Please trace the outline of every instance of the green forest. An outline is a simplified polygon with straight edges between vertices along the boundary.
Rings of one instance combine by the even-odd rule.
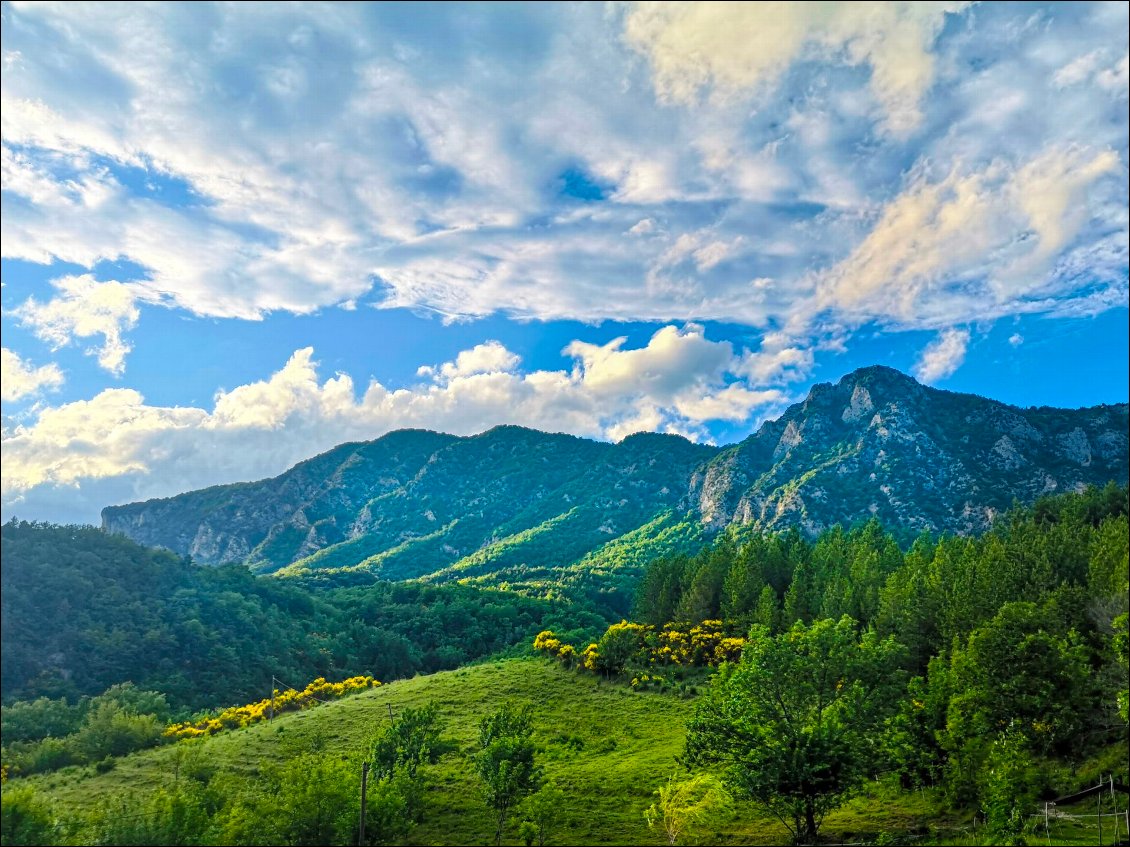
[[[1127,783],[1128,609],[1130,574],[1127,488],[1109,486],[1013,507],[980,536],[896,536],[876,520],[806,538],[794,530],[765,536],[731,528],[689,554],[682,545],[641,567],[630,616],[618,621],[539,583],[496,590],[458,583],[382,582],[362,572],[296,577],[256,576],[237,566],[207,567],[94,530],[11,522],[3,528],[3,840],[5,844],[792,843],[1075,843],[1094,838],[1094,820],[1042,817],[1045,802],[1106,780]]]

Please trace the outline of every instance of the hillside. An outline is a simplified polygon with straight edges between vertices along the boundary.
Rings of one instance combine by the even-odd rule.
[[[907,538],[922,530],[976,533],[1015,501],[1029,503],[1042,494],[1076,490],[1088,484],[1126,483],[1130,474],[1130,413],[1126,404],[1076,410],[1015,408],[985,398],[931,389],[892,369],[872,366],[812,389],[808,397],[743,441],[720,450],[668,435],[639,434],[614,444],[505,426],[468,438],[411,430],[394,432],[372,442],[341,445],[270,480],[204,489],[167,499],[105,508],[102,528],[209,563],[243,560],[259,573],[358,569],[386,578],[473,579],[490,583],[585,583],[590,564],[607,572],[614,561],[626,568],[619,581],[630,582],[649,557],[671,551],[671,545],[653,547],[653,535],[639,530],[658,521],[680,550],[693,549],[704,534],[736,522],[760,531],[799,527],[810,537],[834,523],[849,525],[875,516]]]
[[[494,565],[533,559],[553,563],[574,561],[608,541],[645,524],[680,501],[693,468],[717,451],[676,436],[641,434],[613,444],[513,427],[498,427],[475,437],[463,438],[419,431],[396,431],[372,442],[342,445],[269,481],[205,489],[169,499],[104,509],[103,529],[128,535],[143,544],[165,547],[204,563],[245,559],[256,571],[327,569],[358,566],[387,578],[412,578],[447,568],[491,545]]]
[[[235,774],[245,784],[266,768],[301,753],[319,751],[328,757],[353,756],[363,749],[371,733],[387,721],[389,705],[395,714],[407,706],[437,705],[452,748],[431,771],[425,819],[409,836],[409,844],[484,844],[493,839],[493,821],[480,795],[479,784],[465,756],[474,751],[478,719],[507,701],[532,705],[540,760],[566,796],[559,832],[550,843],[587,844],[658,844],[664,836],[647,828],[643,812],[654,799],[652,792],[679,768],[674,758],[681,753],[685,723],[694,702],[665,695],[634,692],[625,686],[603,683],[591,676],[565,671],[540,660],[518,658],[397,682],[347,699],[206,739],[197,755],[219,771]],[[129,755],[103,775],[71,768],[48,777],[27,779],[72,813],[112,806],[113,797],[128,793],[135,803],[157,789],[174,787],[175,761],[182,744]],[[829,817],[828,833],[910,831],[938,818],[932,797],[919,795],[880,805],[866,797]],[[741,804],[733,815],[706,833],[709,843],[789,843],[782,825],[750,805]],[[512,827],[503,843],[518,843]]]
[[[0,600],[3,653],[2,688],[5,705],[16,699],[93,696],[125,680],[164,693],[175,710],[230,704],[261,696],[271,674],[289,680],[368,673],[387,680],[453,667],[530,639],[563,606],[511,592],[487,591],[456,585],[436,586],[380,582],[366,574],[353,574],[341,588],[259,577],[239,566],[209,567],[192,564],[167,551],[150,549],[90,527],[59,527],[11,522],[0,528]],[[567,610],[570,622],[599,619],[574,605]]]

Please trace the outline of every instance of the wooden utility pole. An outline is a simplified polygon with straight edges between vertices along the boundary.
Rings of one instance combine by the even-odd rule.
[[[366,803],[367,789],[367,779],[370,765],[368,761],[362,762],[362,772],[360,802],[360,817],[358,841],[359,846],[365,844]]]
[[[1098,839],[1098,843],[1101,847],[1102,843],[1102,807],[1101,803],[1102,799],[1102,793],[1101,790],[1097,793],[1097,803]],[[1102,776],[1100,776],[1099,788],[1101,789],[1103,784]]]
[[[273,720],[275,709],[275,687],[276,679],[272,674],[271,683],[270,705],[269,710],[269,721]]]

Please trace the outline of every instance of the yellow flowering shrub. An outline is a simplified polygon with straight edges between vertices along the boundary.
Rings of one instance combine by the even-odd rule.
[[[268,718],[272,710],[275,714],[307,708],[321,701],[343,697],[382,684],[370,676],[355,676],[337,683],[331,683],[320,677],[309,684],[301,691],[290,689],[282,691],[275,690],[273,698],[269,698],[247,705],[228,708],[215,715],[192,721],[172,724],[165,729],[164,736],[178,740],[196,738],[217,733],[225,729],[244,727]]]

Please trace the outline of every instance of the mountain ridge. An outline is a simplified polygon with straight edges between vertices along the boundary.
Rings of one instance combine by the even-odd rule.
[[[392,579],[563,567],[598,554],[603,546],[667,514],[711,533],[736,523],[767,532],[795,526],[812,535],[834,523],[852,523],[874,517],[905,531],[977,532],[1014,501],[1030,502],[1042,494],[1109,482],[1125,484],[1130,473],[1130,405],[1120,404],[1071,409],[1013,406],[984,397],[928,387],[892,368],[876,365],[854,370],[836,382],[815,384],[803,399],[741,441],[721,447],[695,444],[674,434],[636,433],[613,443],[504,424],[472,436],[457,436],[420,429],[395,430],[371,441],[343,443],[270,479],[214,487],[102,510],[103,528],[210,563],[239,559],[260,572],[361,569]]]

